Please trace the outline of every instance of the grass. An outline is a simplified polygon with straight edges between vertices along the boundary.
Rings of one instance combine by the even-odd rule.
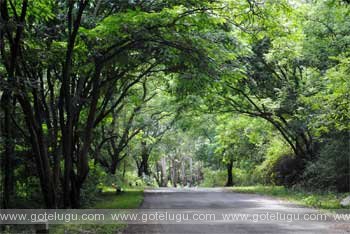
[[[134,209],[138,208],[141,204],[143,200],[143,190],[138,189],[128,189],[124,192],[117,195],[113,188],[108,188],[103,190],[102,194],[97,198],[97,202],[90,207],[85,208],[92,209]],[[76,233],[107,234],[116,233],[126,227],[126,224],[94,224],[76,225],[72,225],[66,224],[64,225],[53,225],[50,229],[50,233],[55,233],[59,234],[64,233]]]
[[[350,194],[348,193],[344,193],[338,194],[330,192],[310,192],[304,191],[297,189],[289,189],[282,186],[263,186],[260,185],[258,186],[235,187],[231,189],[235,192],[244,193],[250,193],[263,195],[267,195],[280,198],[286,200],[293,202],[300,205],[322,209],[338,209],[343,208],[340,204],[341,199]]]
[[[128,189],[128,190],[118,195],[116,195],[114,191],[107,191],[103,192],[101,196],[98,199],[93,208],[98,209],[133,209],[138,208],[141,204],[143,200],[143,191],[141,190],[136,190]]]

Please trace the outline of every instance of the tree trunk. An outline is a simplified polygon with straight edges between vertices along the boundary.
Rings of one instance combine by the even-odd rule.
[[[166,158],[162,158],[161,161],[161,187],[167,187],[168,180],[166,179],[168,179],[166,171]]]
[[[230,160],[228,164],[227,162],[227,182],[225,186],[229,187],[233,186],[233,175],[232,171],[233,167],[233,160]]]
[[[192,186],[193,184],[193,162],[192,158],[189,158],[189,165],[190,169],[189,182],[189,186]]]
[[[171,179],[173,186],[173,187],[177,187],[177,170],[176,163],[175,159],[171,161],[172,163],[172,165],[170,169]]]
[[[45,203],[46,208],[57,208],[56,197],[56,192],[53,180],[53,176],[50,165],[48,154],[47,152],[48,148],[45,140],[45,136],[43,132],[41,121],[40,111],[38,105],[38,100],[36,100],[36,96],[34,94],[34,107],[32,107],[27,97],[25,96],[15,95],[20,104],[22,109],[25,116],[25,120],[30,134],[31,145],[34,153],[36,162],[36,166],[38,173],[40,181],[41,188]],[[35,112],[34,115],[33,108]]]
[[[62,152],[64,160],[63,191],[63,202],[64,208],[68,208],[72,205],[70,204],[71,198],[71,177],[74,175],[72,157],[72,131],[71,124],[67,123],[66,125],[64,122],[64,113],[62,109],[61,108],[60,114],[61,120],[62,142]]]
[[[4,115],[3,132],[2,136],[4,139],[5,143],[3,155],[3,162],[2,169],[4,173],[3,184],[3,195],[2,208],[5,209],[9,208],[10,204],[10,198],[13,193],[14,189],[14,173],[13,169],[14,153],[14,136],[12,130],[11,117],[12,108],[13,108],[11,96],[9,92],[5,92],[3,96],[1,101],[2,103],[2,107],[4,111]]]
[[[181,162],[181,166],[180,177],[181,179],[180,180],[182,184],[182,186],[186,186],[187,185],[187,181],[185,169],[185,162],[183,159]]]
[[[159,187],[163,187],[162,185],[161,170],[161,163],[159,160],[156,164],[156,168],[155,168],[156,170],[154,174],[154,176]]]
[[[43,149],[40,149],[43,145],[39,143],[40,142],[36,139],[32,137],[32,144],[33,150],[36,156],[36,163],[40,181],[42,193],[45,201],[46,208],[57,208],[56,199],[56,191],[54,187],[54,183],[53,183],[51,170],[48,164],[47,157],[46,159],[44,158],[48,155],[43,155]]]
[[[78,182],[75,181],[75,179],[72,179],[71,188],[71,196],[70,198],[71,208],[75,209],[79,209],[80,207],[80,194],[82,186],[82,184]]]
[[[16,106],[13,102],[14,97],[14,93],[8,88],[3,89],[3,94],[2,98],[1,103],[4,109],[4,115],[5,119],[4,124],[5,149],[4,156],[5,171],[4,180],[4,193],[3,204],[5,209],[9,204],[10,196],[13,191],[13,172],[14,140],[11,128],[11,119],[12,109]],[[10,54],[7,58],[1,53],[2,61],[6,68],[8,74],[7,78],[8,84],[15,84],[16,80],[16,67],[18,63],[17,59],[19,54],[21,41],[24,28],[27,11],[28,4],[28,0],[23,0],[21,5],[19,17],[15,17],[16,21],[14,22],[16,26],[13,34],[7,34],[8,38],[11,43],[9,43]],[[5,23],[5,26],[10,20],[8,9],[9,9],[6,1],[1,1],[0,7],[1,13],[1,18],[2,24]],[[0,35],[0,40],[1,50],[4,50],[4,37],[3,30],[1,30]]]
[[[144,175],[145,175],[149,176],[150,174],[149,167],[148,163],[149,155],[147,147],[147,143],[144,141],[142,141],[141,144],[141,161],[138,168],[138,176],[141,177]]]
[[[123,181],[125,181],[126,169],[126,161],[124,161],[123,166],[123,171],[122,175]]]
[[[116,173],[116,171],[120,164],[121,160],[112,160],[110,168],[110,174],[115,175]]]
[[[138,168],[138,175],[140,178],[144,176],[144,175],[148,176],[150,175],[148,163],[148,155],[147,158],[142,158],[142,160],[139,167]]]

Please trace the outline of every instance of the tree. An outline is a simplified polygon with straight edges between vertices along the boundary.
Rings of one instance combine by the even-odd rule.
[[[257,149],[261,146],[269,134],[270,129],[268,127],[263,121],[243,116],[236,116],[233,118],[229,115],[225,114],[217,117],[218,124],[216,128],[216,133],[215,143],[216,147],[215,152],[217,157],[221,159],[226,167],[227,171],[227,181],[226,186],[233,186],[233,177],[232,170],[235,165],[237,169],[242,161],[247,162],[252,161],[254,166],[262,161],[262,154],[257,153]]]
[[[110,117],[100,126],[102,137],[95,150],[96,156],[95,160],[101,164],[110,174],[115,174],[118,167],[121,162],[128,154],[125,150],[128,146],[129,142],[142,130],[142,125],[135,125],[135,119],[147,102],[151,100],[155,95],[155,93],[150,95],[148,94],[146,80],[140,85],[142,88],[132,90],[135,94],[125,101],[125,103],[120,108],[125,109],[123,113],[119,110],[113,109]],[[106,149],[105,154],[110,156],[108,158],[104,157],[101,151],[106,144]],[[141,91],[142,93],[141,97],[136,95]],[[106,129],[105,125],[109,125],[108,129]],[[131,106],[128,108],[124,107],[126,106]],[[133,103],[133,105],[129,104]]]
[[[144,112],[138,119],[138,120],[143,127],[141,132],[139,136],[140,152],[134,155],[138,170],[138,176],[142,177],[145,175],[150,177],[151,173],[149,166],[149,159],[153,151],[162,140],[164,135],[170,130],[181,114],[179,108],[177,111],[177,105],[173,103],[174,107],[173,106],[170,110],[169,106],[172,102],[172,97],[164,93],[160,92],[161,96],[153,100],[149,105],[145,107]]]
[[[113,6],[111,11],[105,3],[86,0],[70,1],[65,4],[56,1],[44,0],[42,5],[24,0],[21,5],[13,5],[11,1],[1,1],[1,16],[6,26],[1,28],[1,60],[11,62],[5,65],[5,76],[12,78],[0,81],[10,90],[4,93],[2,103],[11,103],[11,95],[17,100],[26,123],[25,130],[30,137],[32,150],[36,160],[36,165],[46,206],[51,209],[59,206],[60,202],[57,196],[60,182],[59,178],[63,173],[63,206],[76,208],[80,206],[80,192],[89,171],[89,153],[95,129],[113,110],[118,108],[133,86],[152,73],[163,72],[170,74],[189,73],[190,70],[207,71],[207,49],[198,44],[198,40],[206,41],[202,34],[209,28],[219,28],[217,20],[209,14],[210,2],[195,3],[184,6],[173,4],[153,4],[131,3]],[[8,140],[6,157],[11,157],[11,136],[10,132],[5,135]],[[6,122],[12,110],[5,107]],[[112,98],[117,87],[119,87],[117,98]],[[198,19],[201,19],[201,24],[191,24]],[[17,22],[13,32],[13,27],[13,22]],[[39,10],[42,14],[34,16]],[[60,167],[62,160],[65,167]],[[27,14],[27,6],[31,7]],[[198,37],[193,35],[195,30]]]

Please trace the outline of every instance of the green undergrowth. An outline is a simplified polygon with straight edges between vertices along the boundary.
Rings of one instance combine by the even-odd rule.
[[[322,209],[338,209],[345,208],[340,205],[340,201],[345,197],[349,195],[349,193],[320,192],[313,192],[305,191],[301,189],[292,189],[286,188],[282,186],[263,186],[259,185],[257,186],[249,186],[235,187],[231,189],[235,192],[244,193],[250,193],[271,196],[287,200],[295,203],[304,206]]]
[[[119,194],[115,194],[115,189],[111,188],[104,188],[102,193],[98,197],[96,202],[90,207],[84,207],[90,209],[134,209],[138,208],[141,204],[143,200],[143,190],[139,189],[128,189],[123,192]],[[50,233],[58,234],[63,233],[76,234],[80,233],[99,234],[105,234],[116,233],[126,227],[126,224],[94,224],[76,225],[72,225],[67,224],[63,225],[55,225],[50,228]]]

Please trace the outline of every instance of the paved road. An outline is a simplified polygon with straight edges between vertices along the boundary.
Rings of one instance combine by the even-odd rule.
[[[276,213],[295,213],[303,214],[316,211],[307,208],[299,207],[293,204],[283,201],[264,196],[256,195],[234,193],[229,191],[224,188],[202,189],[177,189],[168,188],[164,189],[154,189],[145,191],[144,201],[141,207],[143,209],[207,209],[211,210],[228,209],[228,208],[236,213],[246,213],[251,214],[268,212],[269,214]],[[221,233],[290,233],[348,233],[348,225],[333,222],[323,221],[301,221],[285,222],[268,221],[260,222],[235,221],[234,223],[206,224],[143,224],[129,225],[123,233],[179,233],[183,234],[190,233],[206,233],[210,234]]]

